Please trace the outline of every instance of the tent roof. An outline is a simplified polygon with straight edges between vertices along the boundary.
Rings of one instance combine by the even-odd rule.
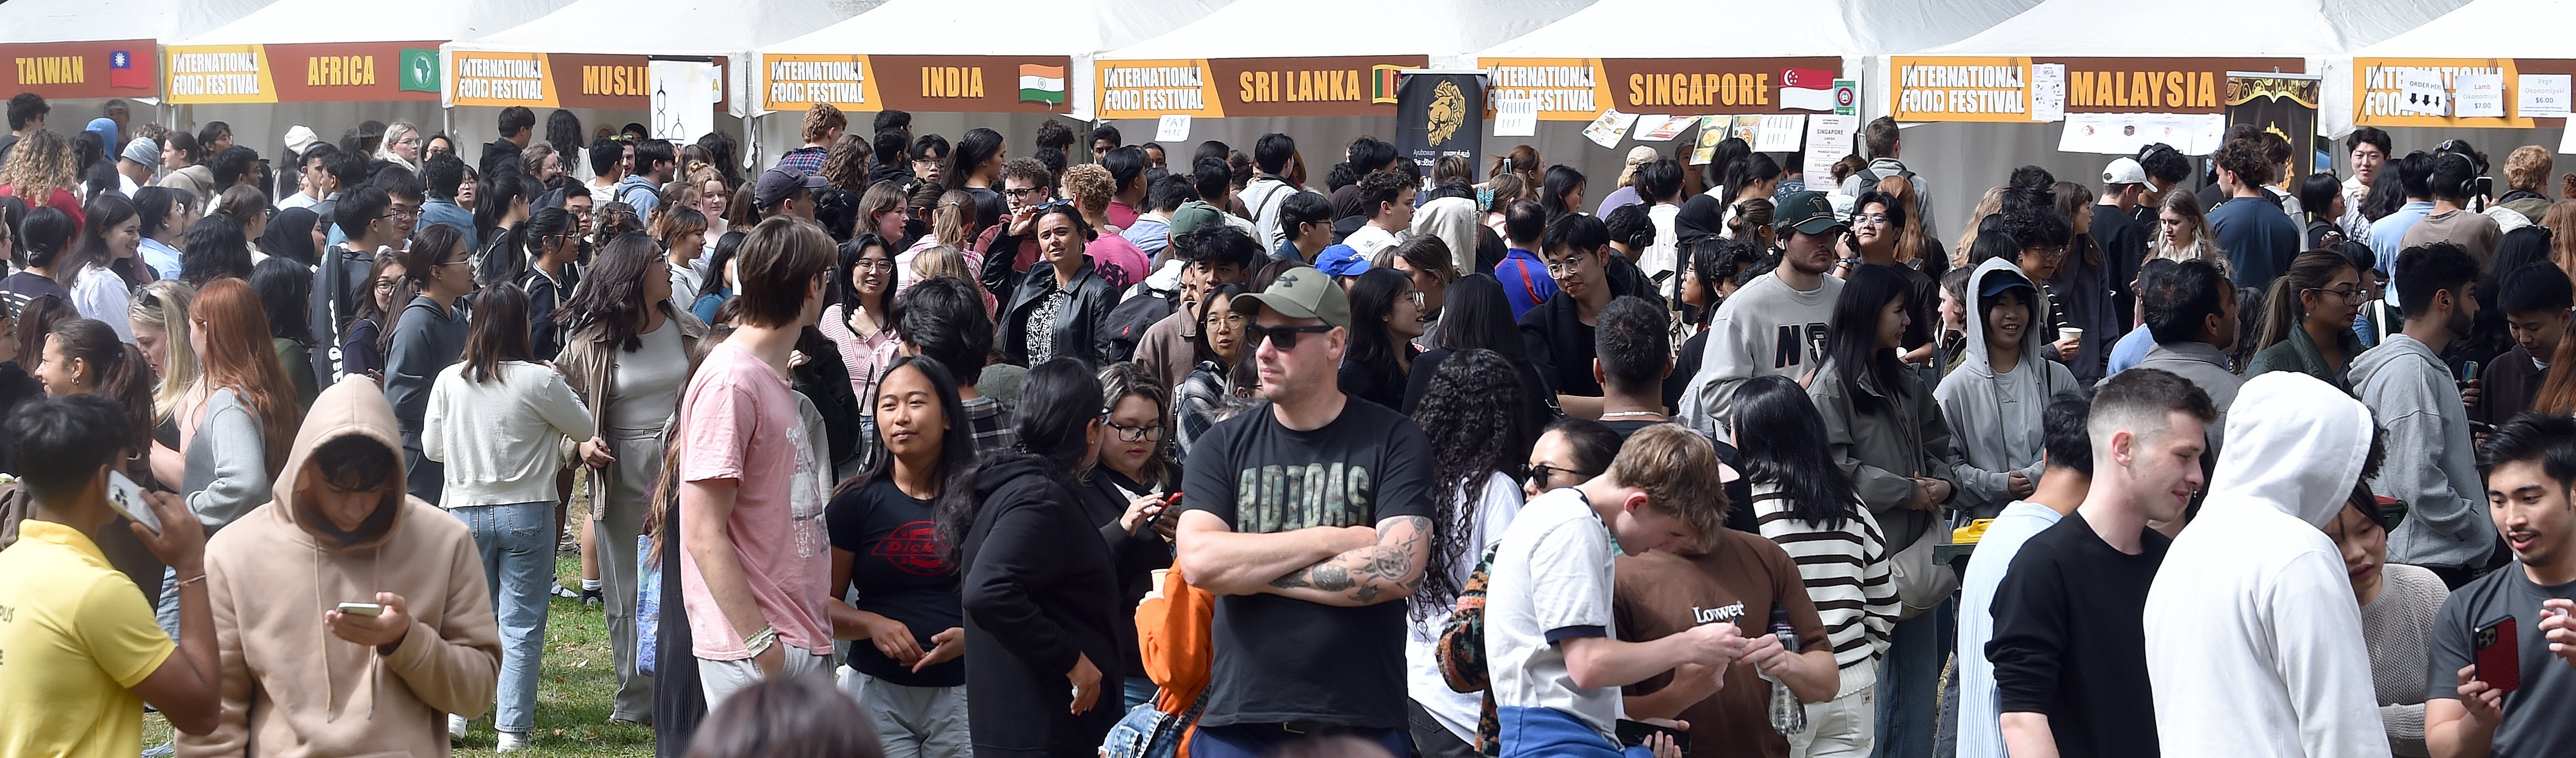
[[[833,52],[902,55],[1053,55],[1086,56],[1146,39],[1208,14],[1233,0],[987,0],[969,5],[950,0],[890,0],[876,8],[802,36],[760,48],[762,53],[810,53]]]
[[[2576,13],[2576,0],[2475,0],[2420,25],[2351,51],[2355,55],[2377,57],[2446,57],[2479,58],[2509,57],[2562,58],[2570,56],[2564,30],[2553,22]]]
[[[1970,38],[1922,51],[1935,54],[2148,57],[2302,57],[2334,54],[2402,32],[2457,6],[2461,0],[2165,0],[2151,4],[2122,0],[2047,0]]]
[[[119,39],[174,39],[189,31],[208,29],[237,19],[265,5],[270,0],[13,0],[0,4],[0,42],[56,42]],[[103,23],[102,19],[114,19],[114,23]]]
[[[1158,37],[1101,54],[1100,58],[1129,60],[1258,57],[1319,57],[1427,53],[1434,58],[1471,54],[1496,43],[1531,32],[1591,4],[1592,0],[1427,0],[1406,4],[1392,13],[1386,0],[1237,0],[1233,4]],[[1353,23],[1351,19],[1369,19],[1369,23]]]
[[[732,0],[576,0],[540,17],[484,36],[459,40],[452,46],[460,49],[564,53],[655,54],[738,54],[849,18],[846,6],[822,0],[759,0],[747,4]],[[600,34],[602,19],[657,19],[654,23],[617,23],[614,34]]]
[[[184,39],[165,40],[166,44],[204,45],[217,44],[282,44],[352,42],[436,41],[475,38],[520,24],[563,6],[567,0],[440,0],[424,3],[409,3],[338,0],[280,0],[221,26]]]
[[[1601,0],[1554,23],[1479,52],[1480,57],[1665,58],[1726,57],[1858,56],[1910,50],[1957,40],[2031,7],[2036,0],[1907,0],[1865,3],[1860,0],[1812,0],[1808,2],[1762,2],[1731,0],[1722,8],[1726,27],[1799,31],[1792,33],[1736,36],[1717,48],[1709,38],[1699,35],[1643,33],[1676,23],[1676,6],[1665,0]]]

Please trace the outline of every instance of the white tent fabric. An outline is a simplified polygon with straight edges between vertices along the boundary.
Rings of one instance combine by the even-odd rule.
[[[1737,0],[1701,15],[1732,28],[1792,30],[1796,33],[1735,35],[1716,48],[1708,37],[1686,34],[1641,33],[1668,27],[1676,21],[1674,4],[1661,0],[1601,0],[1540,29],[1483,50],[1478,57],[1670,58],[1729,57],[1859,56],[1916,49],[1958,40],[2031,7],[2035,0],[1954,0],[1946,2],[1864,2],[1860,0],[1818,0],[1810,2],[1778,3]]]
[[[1099,55],[1111,60],[1354,56],[1427,53],[1432,68],[1473,68],[1473,55],[1487,47],[1532,32],[1590,5],[1593,0],[1431,0],[1406,4],[1392,12],[1386,0],[1238,0],[1233,4],[1168,33]],[[1657,35],[1622,32],[1637,40]],[[1353,23],[1350,19],[1369,19],[1369,23]]]
[[[2576,0],[2474,0],[2448,13],[2372,44],[2350,50],[2352,55],[2365,57],[2552,58],[2576,58],[2576,48],[2569,45],[2564,29],[2551,22],[2576,14]]]
[[[418,4],[340,0],[279,0],[222,26],[183,39],[165,40],[165,44],[200,45],[418,41],[470,39],[519,25],[563,6],[567,0],[444,0]]]
[[[14,0],[0,4],[0,42],[55,42],[121,39],[174,39],[230,22],[263,7],[270,0]]]
[[[825,0],[763,0],[748,4],[710,0],[576,0],[541,17],[479,38],[448,43],[443,49],[480,51],[652,55],[726,56],[732,61],[724,73],[733,99],[728,109],[737,115],[745,113],[752,80],[748,73],[753,62],[748,54],[764,45],[848,19],[847,6]],[[599,34],[603,17],[639,21],[617,24],[615,34]]]
[[[1072,57],[1072,118],[1090,120],[1094,54],[1145,40],[1206,16],[1234,0],[991,0],[964,7],[953,0],[890,0],[872,10],[805,35],[759,48],[760,53],[847,53],[901,55],[1063,55]]]

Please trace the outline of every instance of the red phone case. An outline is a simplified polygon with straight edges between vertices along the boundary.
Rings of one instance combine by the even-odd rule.
[[[2511,692],[2519,687],[2519,668],[2517,620],[2510,616],[2476,630],[2473,640],[2476,644],[2476,679],[2485,682],[2499,692]]]

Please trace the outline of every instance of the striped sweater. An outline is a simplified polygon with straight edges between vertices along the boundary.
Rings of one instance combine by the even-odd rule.
[[[1840,529],[1829,529],[1794,517],[1788,495],[1775,485],[1756,482],[1752,487],[1752,503],[1761,535],[1776,542],[1795,560],[1832,645],[1841,675],[1837,698],[1874,686],[1877,660],[1886,650],[1899,606],[1890,574],[1890,554],[1874,518],[1856,501]]]

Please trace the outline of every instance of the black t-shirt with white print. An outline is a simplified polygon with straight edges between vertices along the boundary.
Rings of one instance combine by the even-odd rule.
[[[1240,533],[1277,533],[1310,527],[1371,525],[1398,516],[1434,516],[1430,494],[1433,460],[1426,436],[1410,419],[1377,404],[1352,400],[1334,421],[1312,431],[1296,432],[1279,423],[1269,403],[1261,403],[1212,428],[1196,441],[1185,469],[1183,508],[1214,514]],[[1313,722],[1361,728],[1403,728],[1406,724],[1405,654],[1406,604],[1400,596],[1362,607],[1333,607],[1274,594],[1218,597],[1214,614],[1211,689],[1201,723],[1208,726]]]

